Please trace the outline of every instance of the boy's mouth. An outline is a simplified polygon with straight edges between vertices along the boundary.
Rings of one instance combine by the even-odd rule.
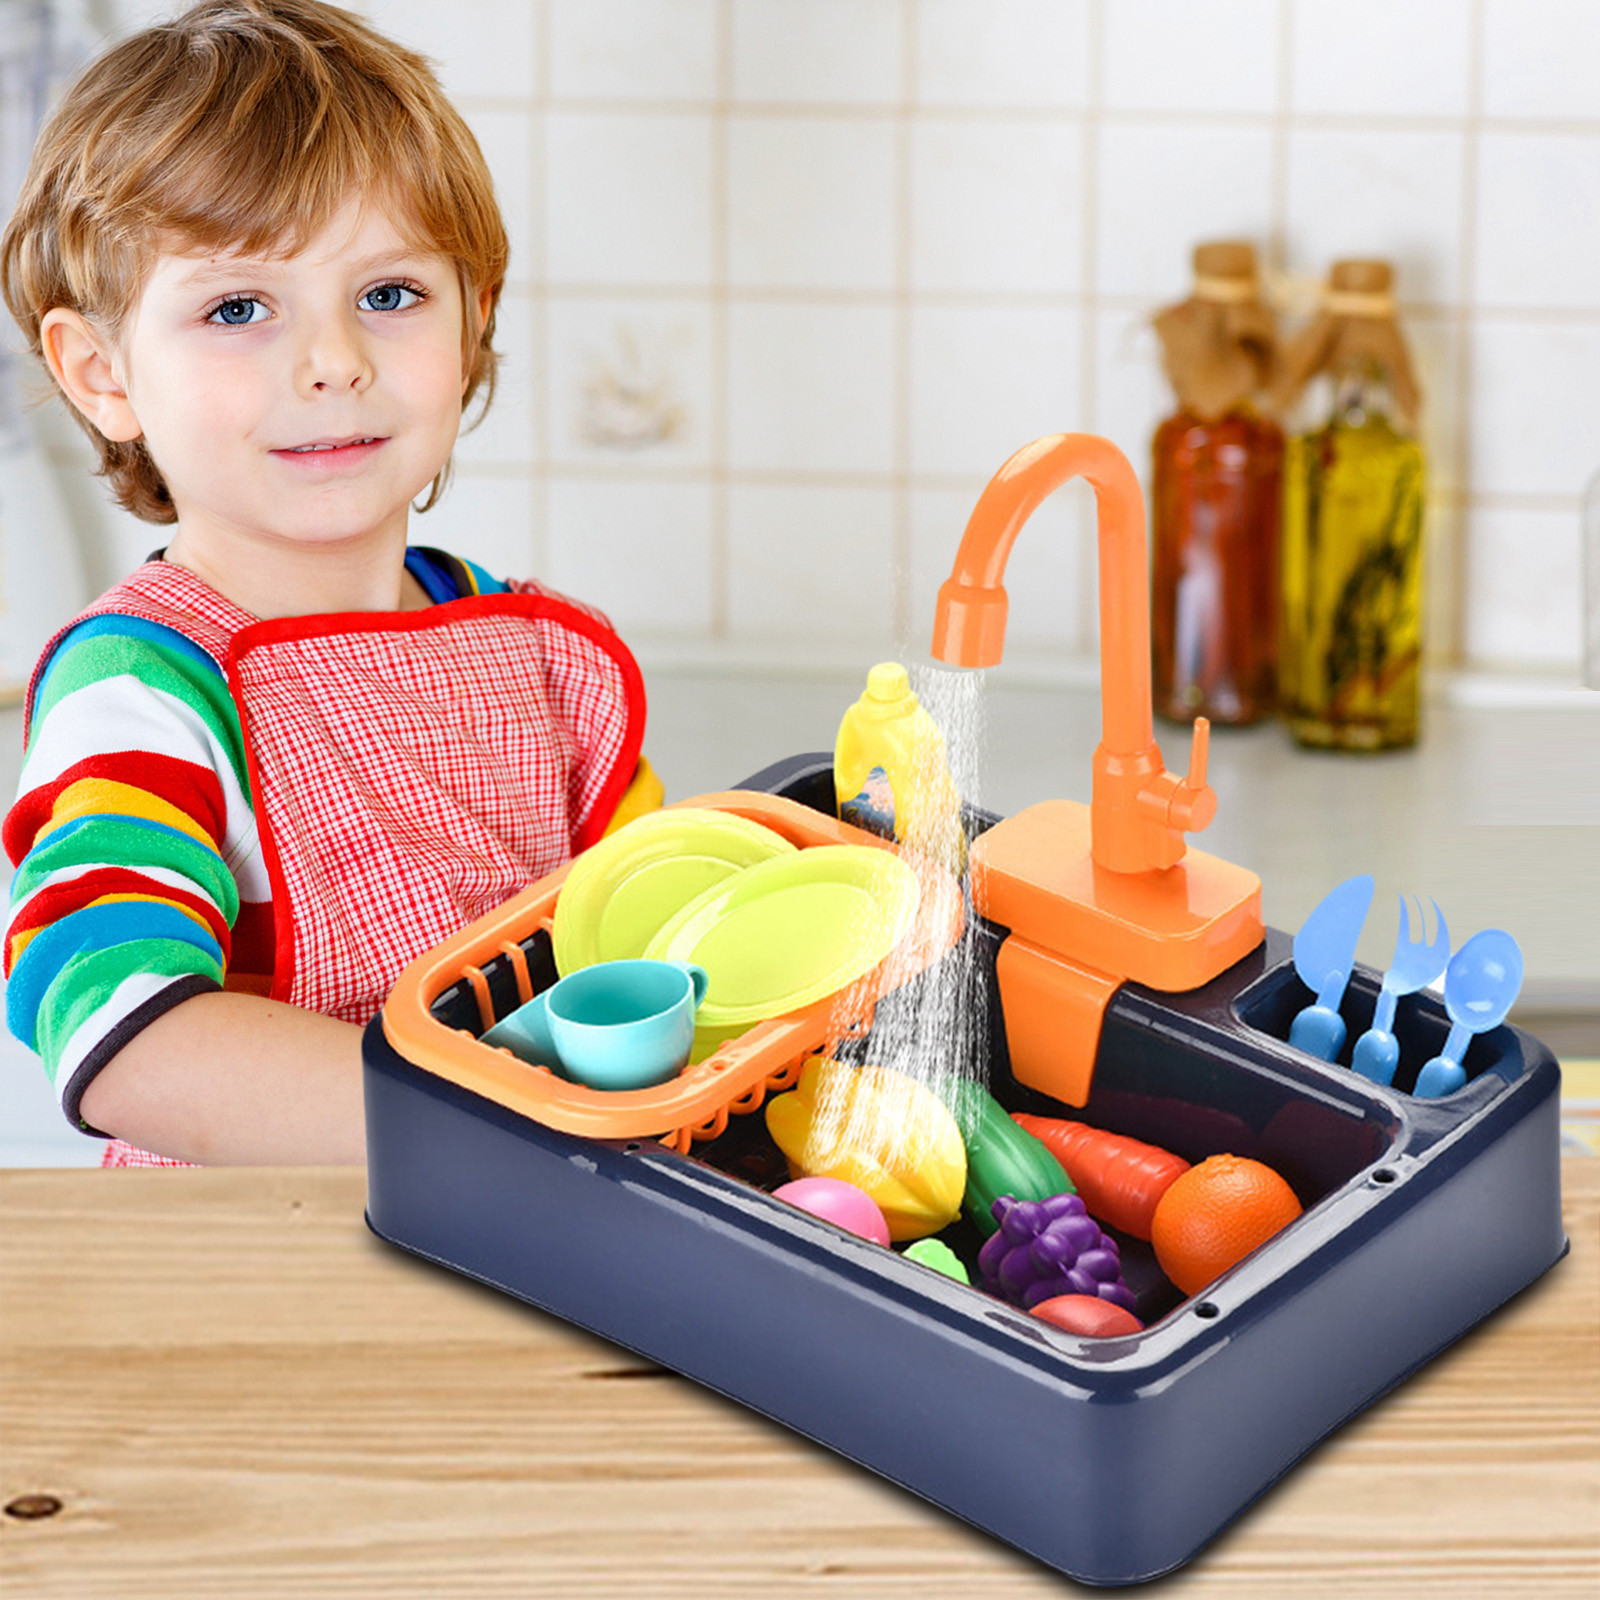
[[[331,465],[363,456],[387,441],[381,436],[349,436],[341,439],[325,439],[309,441],[301,445],[274,450],[273,454],[280,457],[293,457],[299,459],[314,459],[320,464]]]

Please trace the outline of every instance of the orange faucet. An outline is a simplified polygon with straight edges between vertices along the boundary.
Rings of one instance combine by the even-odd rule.
[[[1010,551],[1024,522],[1047,496],[1074,476],[1085,477],[1097,493],[1103,736],[1094,761],[1091,833],[1094,862],[1113,871],[1138,872],[1174,865],[1185,853],[1184,832],[1204,830],[1215,814],[1216,797],[1205,781],[1210,724],[1203,717],[1194,724],[1189,776],[1181,780],[1163,767],[1152,724],[1148,561],[1142,492],[1126,456],[1106,439],[1089,434],[1060,434],[1036,440],[1014,454],[987,485],[968,523],[951,574],[938,593],[932,654],[950,664],[968,667],[994,666],[1001,660],[1008,601],[1001,581]]]
[[[1204,718],[1195,721],[1189,775],[1180,779],[1165,769],[1153,735],[1147,545],[1142,491],[1127,458],[1107,440],[1083,433],[1042,437],[1013,455],[983,490],[937,603],[932,654],[954,666],[985,667],[1001,661],[1008,604],[1001,577],[1022,523],[1051,492],[1076,475],[1088,479],[1097,496],[1103,735],[1094,757],[1091,806],[1064,800],[1042,802],[1002,821],[974,841],[971,854],[974,901],[980,913],[1009,930],[996,961],[1012,1071],[1020,1081],[1079,1107],[1087,1101],[1104,1009],[1127,978],[1169,993],[1200,987],[1254,949],[1263,940],[1259,879],[1251,872],[1186,846],[1184,833],[1204,829],[1214,817],[1217,797],[1204,780],[1210,730]]]

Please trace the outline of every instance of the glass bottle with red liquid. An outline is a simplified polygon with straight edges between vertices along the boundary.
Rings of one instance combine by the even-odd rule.
[[[1272,316],[1260,300],[1254,249],[1243,242],[1201,244],[1194,252],[1195,285],[1190,298],[1155,318],[1167,373],[1180,404],[1154,435],[1151,506],[1153,695],[1156,713],[1173,720],[1248,724],[1274,711],[1279,603],[1278,566],[1284,436],[1275,422],[1257,408],[1257,398],[1271,377],[1276,342]]]

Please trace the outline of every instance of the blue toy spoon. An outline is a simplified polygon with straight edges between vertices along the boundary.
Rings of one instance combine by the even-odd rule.
[[[1452,1026],[1442,1053],[1423,1066],[1413,1093],[1420,1098],[1434,1098],[1455,1092],[1467,1082],[1462,1060],[1473,1035],[1490,1030],[1503,1021],[1520,992],[1523,969],[1521,953],[1512,935],[1492,928],[1476,934],[1450,960],[1445,976],[1444,1001]]]
[[[1364,873],[1343,882],[1328,893],[1296,933],[1293,946],[1294,967],[1302,982],[1318,996],[1315,1003],[1302,1009],[1293,1020],[1288,1042],[1293,1046],[1324,1061],[1335,1061],[1347,1033],[1338,1009],[1353,966],[1355,949],[1374,891],[1374,877]]]
[[[1405,898],[1401,895],[1399,928],[1392,962],[1383,977],[1371,1027],[1357,1040],[1352,1056],[1352,1069],[1372,1082],[1391,1085],[1399,1056],[1399,1046],[1392,1029],[1398,997],[1425,988],[1445,971],[1450,951],[1447,926],[1436,902],[1432,902],[1438,933],[1430,944],[1422,942],[1427,928],[1419,899],[1417,903],[1418,938],[1412,939]]]

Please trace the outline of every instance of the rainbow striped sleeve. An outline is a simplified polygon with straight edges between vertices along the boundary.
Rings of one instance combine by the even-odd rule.
[[[8,1026],[42,1057],[70,1121],[85,1131],[78,1105],[90,1080],[135,1033],[183,999],[224,985],[265,990],[272,970],[271,893],[250,800],[239,719],[221,669],[206,652],[172,629],[125,615],[101,615],[79,624],[55,649],[38,683],[18,798],[5,820],[2,840],[15,867],[4,953]]]

